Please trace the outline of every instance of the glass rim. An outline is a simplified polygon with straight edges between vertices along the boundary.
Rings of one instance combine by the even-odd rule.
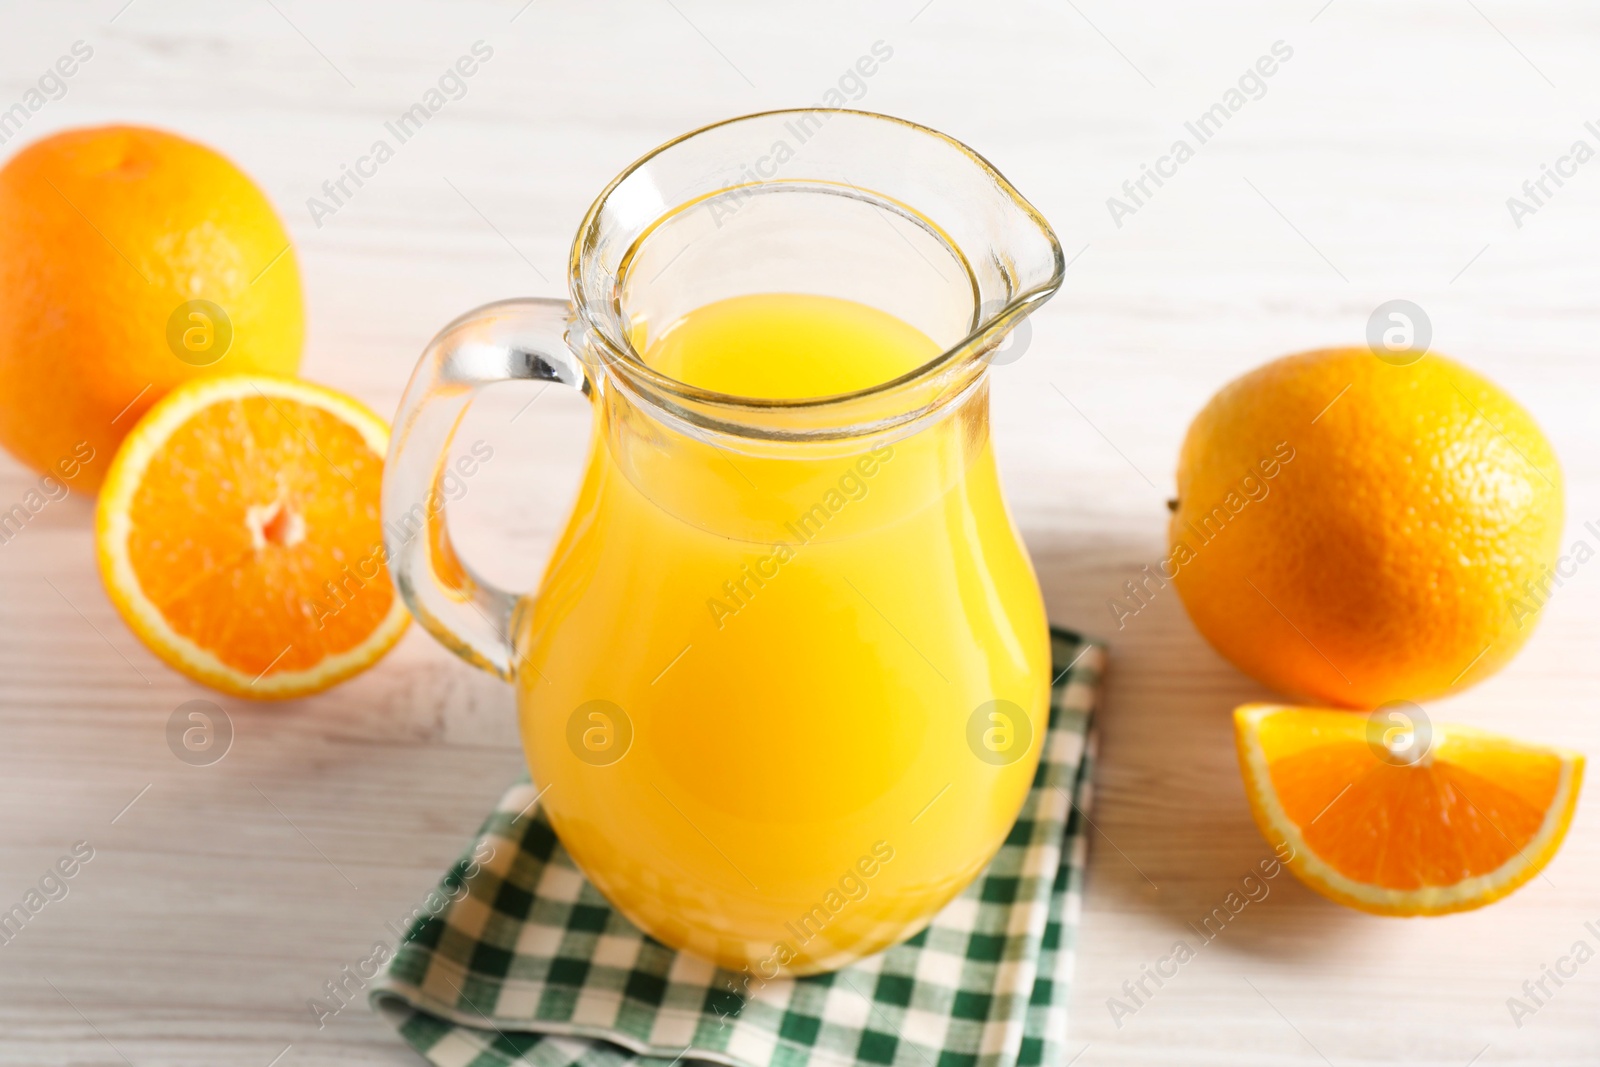
[[[1060,242],[1046,220],[990,161],[961,141],[925,125],[881,113],[848,108],[787,108],[748,113],[710,123],[676,136],[640,156],[613,178],[591,204],[579,227],[569,255],[568,280],[578,313],[591,328],[588,339],[601,349],[602,363],[626,376],[642,379],[642,385],[691,404],[753,413],[826,409],[883,397],[948,372],[994,344],[1021,319],[1058,290],[1066,268]],[[1054,264],[1047,279],[1012,295],[1004,305],[984,318],[982,305],[975,306],[971,326],[962,338],[912,370],[888,380],[848,392],[816,397],[770,399],[733,394],[694,386],[650,367],[628,337],[613,337],[603,321],[589,314],[585,251],[600,231],[602,212],[616,190],[633,175],[666,152],[712,130],[739,123],[785,115],[807,115],[816,113],[845,114],[900,126],[949,145],[974,165],[1049,242]],[[650,224],[646,233],[685,207],[724,193],[720,190],[696,200],[674,205]],[[911,205],[902,204],[878,192],[848,186],[860,194],[871,193],[932,224]],[[771,179],[732,188],[783,185],[785,180]]]

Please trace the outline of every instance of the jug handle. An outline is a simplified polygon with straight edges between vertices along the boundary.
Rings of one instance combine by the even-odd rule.
[[[521,594],[503,590],[479,577],[459,559],[451,544],[446,521],[446,498],[441,488],[450,443],[473,395],[485,385],[514,380],[561,382],[589,395],[591,389],[581,361],[566,339],[574,312],[564,300],[525,297],[484,305],[454,320],[432,339],[412,375],[395,418],[382,480],[382,517],[387,564],[399,592],[412,614],[436,639],[465,660],[511,682],[516,672],[512,622]]]

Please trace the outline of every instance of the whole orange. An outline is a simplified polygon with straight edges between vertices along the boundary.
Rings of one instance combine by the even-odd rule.
[[[1390,700],[1433,698],[1482,680],[1507,662],[1525,642],[1552,590],[1563,519],[1562,476],[1554,451],[1529,414],[1492,383],[1445,357],[1430,353],[1410,365],[1393,365],[1362,348],[1313,351],[1278,359],[1226,385],[1199,414],[1186,435],[1177,472],[1178,495],[1170,525],[1171,556],[1163,565],[1199,631],[1237,667],[1283,693],[1340,706],[1373,707]]]
[[[0,168],[0,444],[35,469],[69,479],[73,488],[98,489],[120,440],[142,414],[177,385],[204,375],[251,371],[293,374],[298,368],[304,334],[299,266],[284,227],[260,189],[230,161],[207,147],[162,131],[128,125],[67,130],[33,143]]]

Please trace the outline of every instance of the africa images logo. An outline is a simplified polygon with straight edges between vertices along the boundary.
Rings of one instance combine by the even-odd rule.
[[[1180,167],[1194,158],[1199,148],[1215,137],[1232,117],[1242,111],[1250,101],[1259,100],[1268,93],[1268,80],[1294,56],[1294,49],[1282,39],[1270,45],[1270,54],[1263,54],[1237,78],[1235,85],[1225,90],[1220,99],[1201,112],[1195,119],[1184,123],[1184,129],[1194,142],[1183,136],[1174,140],[1167,153],[1157,158],[1153,164],[1141,164],[1141,174],[1123,182],[1121,191],[1126,199],[1113,196],[1107,198],[1106,205],[1112,221],[1118,229],[1122,228],[1124,218],[1137,213],[1169,179],[1176,177]]]
[[[367,153],[356,158],[352,164],[341,164],[339,176],[324,181],[321,188],[326,199],[313,196],[307,199],[306,206],[316,227],[320,229],[325,218],[335,214],[350,201],[367,181],[377,176],[379,167],[395,158],[397,148],[413,138],[431,118],[441,112],[449,102],[461,100],[468,92],[468,82],[494,55],[493,48],[480,39],[471,46],[469,55],[462,55],[438,77],[435,85],[427,89],[418,101],[384,124],[386,130],[394,139],[394,144],[382,136],[373,142]]]

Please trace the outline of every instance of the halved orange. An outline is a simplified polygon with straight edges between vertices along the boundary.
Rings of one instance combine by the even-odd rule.
[[[132,429],[110,467],[96,507],[97,556],[110,598],[132,630],[163,660],[195,680],[246,698],[288,698],[318,692],[370,666],[398,641],[410,617],[387,576],[380,515],[380,489],[389,432],[384,421],[354,399],[303,381],[271,376],[235,375],[197,380],[172,391]]]
[[[1585,759],[1578,753],[1529,744],[1463,726],[1433,724],[1430,741],[1409,736],[1412,752],[1390,747],[1395,731],[1358,712],[1252,703],[1235,710],[1236,741],[1247,794],[1257,824],[1269,842],[1290,855],[1286,863],[1300,879],[1322,895],[1353,908],[1385,915],[1432,915],[1475,909],[1509,894],[1542,870],[1560,847],[1576,805]]]

